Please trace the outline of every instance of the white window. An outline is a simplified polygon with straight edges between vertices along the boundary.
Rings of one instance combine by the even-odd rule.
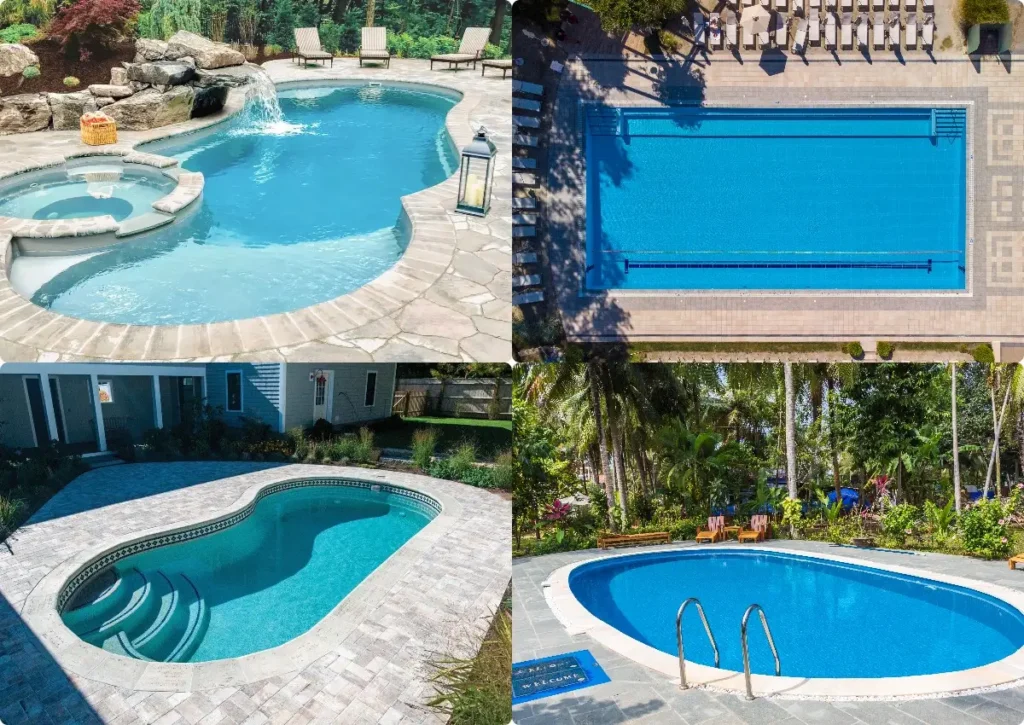
[[[326,396],[327,380],[326,375],[318,375],[315,380],[315,394],[314,406],[320,406],[324,405]]]
[[[226,411],[238,413],[242,412],[243,408],[242,371],[228,371],[226,374]]]
[[[367,407],[372,407],[375,403],[377,377],[377,373],[374,371],[369,371],[367,374],[364,401],[364,405]]]

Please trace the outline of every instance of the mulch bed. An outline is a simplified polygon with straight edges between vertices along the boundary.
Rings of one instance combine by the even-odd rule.
[[[6,95],[47,92],[63,93],[88,89],[89,84],[110,83],[110,69],[124,61],[132,61],[136,52],[133,42],[122,43],[113,48],[106,54],[95,53],[87,62],[81,61],[76,53],[69,57],[56,39],[46,38],[26,43],[40,59],[40,74],[37,78],[27,79],[20,75],[7,78],[0,77],[0,93]],[[78,77],[80,84],[77,88],[66,87],[63,82],[64,78],[70,76]]]

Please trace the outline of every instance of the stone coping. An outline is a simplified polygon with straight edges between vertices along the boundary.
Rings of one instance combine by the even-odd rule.
[[[168,173],[164,170],[177,166],[177,161],[172,158],[125,149],[116,149],[114,153],[76,154],[65,158],[65,162],[98,158],[109,158],[120,156],[123,165],[140,165],[156,169],[164,175],[177,181],[174,189],[150,204],[154,210],[172,216],[189,206],[201,196],[205,182],[202,173],[192,172]],[[119,222],[109,215],[50,220],[41,220],[0,216],[0,230],[11,233],[15,242],[20,238],[43,239],[55,239],[63,237],[78,237],[120,232],[129,219]],[[0,183],[31,172],[54,168],[51,164],[0,174]],[[139,232],[127,232],[118,238],[125,239]],[[8,271],[5,265],[4,274]]]
[[[986,689],[1024,684],[1024,647],[1005,658],[980,667],[949,673],[901,677],[871,678],[808,678],[751,674],[751,682],[755,695],[791,699],[828,700],[890,700],[957,695]],[[545,600],[554,615],[571,636],[585,634],[607,648],[679,682],[678,658],[638,641],[593,615],[582,605],[569,588],[569,577],[576,568],[593,562],[624,557],[641,557],[653,553],[635,551],[599,556],[563,566],[553,571],[544,583]],[[872,562],[818,552],[784,550],[785,555],[832,562],[944,583],[979,592],[998,599],[1024,613],[1024,593],[986,582],[896,565]],[[741,694],[746,692],[744,674],[687,661],[686,669],[688,684],[709,689]],[[778,552],[774,549],[741,545],[728,547],[725,551]],[[692,550],[692,546],[658,547],[657,552]],[[786,655],[782,652],[783,669]]]
[[[59,614],[59,604],[67,599],[69,582],[97,561],[138,543],[202,527],[236,515],[255,505],[266,489],[311,478],[282,475],[251,486],[227,509],[169,528],[146,529],[127,536],[113,537],[98,546],[81,551],[54,568],[36,584],[25,601],[21,615],[63,670],[111,685],[150,692],[182,692],[244,686],[303,669],[338,647],[386,597],[391,586],[402,574],[423,564],[423,559],[463,518],[463,505],[424,476],[402,476],[402,485],[389,483],[390,473],[341,468],[338,475],[316,477],[320,480],[400,487],[436,502],[440,510],[434,518],[356,586],[337,606],[310,630],[277,647],[236,658],[192,663],[151,662],[119,656],[84,642],[65,625]]]
[[[12,242],[0,229],[0,357],[7,359],[205,360],[250,358],[331,361],[506,361],[511,359],[511,190],[501,186],[511,164],[511,129],[495,128],[493,118],[510,119],[497,105],[500,97],[510,105],[510,96],[500,78],[480,78],[472,73],[426,71],[426,62],[393,63],[390,69],[348,67],[341,61],[332,68],[302,68],[284,60],[266,65],[274,82],[284,88],[296,81],[316,85],[375,82],[461,94],[461,100],[448,111],[445,126],[455,146],[468,145],[482,116],[500,148],[489,224],[456,221],[454,211],[458,185],[458,173],[436,185],[402,197],[399,224],[409,228],[409,241],[402,256],[391,268],[358,289],[311,306],[271,315],[203,324],[133,325],[75,318],[45,309],[20,296],[9,283]],[[227,120],[244,107],[245,89],[231,89],[224,111],[214,116],[143,132],[122,134],[129,147],[192,133]],[[460,242],[466,231],[497,237],[488,247],[473,239],[467,245]],[[59,131],[26,135],[54,137]]]

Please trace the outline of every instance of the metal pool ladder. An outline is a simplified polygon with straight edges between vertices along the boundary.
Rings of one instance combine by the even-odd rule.
[[[718,647],[709,625],[702,606],[698,598],[690,597],[683,602],[678,610],[676,620],[676,628],[680,678],[680,690],[689,688],[686,682],[684,648],[682,629],[682,617],[687,606],[692,603],[696,604],[697,609],[714,652],[715,668],[719,667],[720,659]]]
[[[775,676],[781,676],[781,665],[773,637],[768,624],[764,610],[759,604],[754,603],[749,606],[743,616],[741,624],[741,639],[746,689],[746,700],[755,700],[752,690],[747,633],[748,620],[751,614],[755,609],[758,611],[759,617],[775,661]]]

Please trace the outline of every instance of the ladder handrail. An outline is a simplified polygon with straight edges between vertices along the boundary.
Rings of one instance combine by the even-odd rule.
[[[751,700],[755,699],[752,692],[747,633],[748,620],[752,612],[756,609],[758,613],[775,661],[775,676],[781,676],[781,664],[770,628],[768,624],[764,610],[759,604],[755,603],[749,606],[744,614],[741,624],[741,641],[746,689],[746,699]]]
[[[682,629],[682,617],[687,606],[692,603],[696,604],[698,612],[714,652],[715,664],[716,668],[720,666],[720,657],[718,647],[708,622],[703,608],[698,598],[690,597],[683,602],[677,612],[676,623],[676,628],[680,677],[680,689],[687,689],[685,673],[685,662]]]

